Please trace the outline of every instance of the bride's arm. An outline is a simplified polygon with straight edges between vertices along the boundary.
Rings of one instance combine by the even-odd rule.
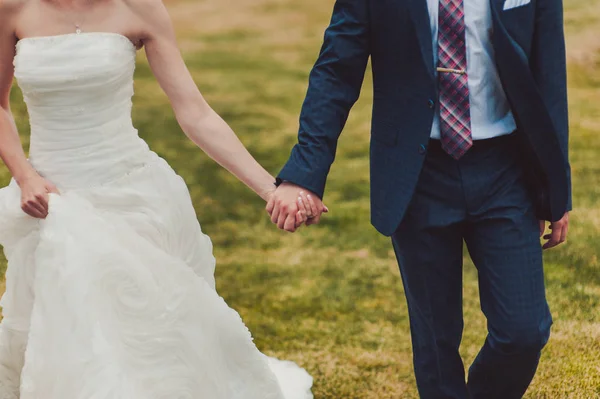
[[[19,182],[35,172],[33,168],[26,159],[10,107],[10,95],[14,74],[13,60],[15,55],[16,38],[14,32],[11,28],[14,11],[9,3],[0,1],[0,156],[10,171],[13,177]]]
[[[0,0],[0,157],[21,189],[21,206],[24,211],[33,217],[44,218],[48,211],[48,192],[57,192],[56,188],[40,176],[31,165],[26,158],[13,116],[10,107],[10,95],[14,73],[13,59],[16,51],[15,47],[17,39],[14,33],[13,24],[14,18],[20,5],[19,1],[6,1]]]
[[[146,36],[143,41],[150,66],[160,85],[167,95],[173,107],[177,119],[184,133],[214,160],[233,174],[264,199],[268,200],[275,188],[275,178],[261,166],[246,149],[226,122],[210,107],[201,94],[187,68],[179,51],[171,21],[166,9],[160,0],[144,1],[145,6],[135,11],[145,25]]]

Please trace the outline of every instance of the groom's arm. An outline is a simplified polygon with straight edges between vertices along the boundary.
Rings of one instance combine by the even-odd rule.
[[[335,157],[338,139],[347,120],[350,109],[357,100],[359,96],[370,51],[369,44],[369,29],[368,0],[336,0],[331,22],[325,33],[323,45],[318,59],[310,74],[308,91],[301,111],[298,142],[294,147],[287,163],[278,176],[278,182],[285,181],[301,186],[322,198],[324,193],[326,179]]]
[[[572,210],[572,204],[570,170],[568,151],[569,132],[568,121],[567,83],[566,62],[566,57],[563,16],[563,0],[544,0],[537,2],[535,32],[530,63],[533,74],[554,124],[565,158],[565,166],[569,180],[568,210]]]

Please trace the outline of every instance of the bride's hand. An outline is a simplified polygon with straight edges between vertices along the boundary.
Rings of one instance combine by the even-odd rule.
[[[51,183],[36,173],[26,178],[19,183],[21,190],[21,207],[24,212],[33,217],[44,219],[48,214],[48,208],[49,194],[54,193],[59,194],[58,189]]]
[[[322,213],[328,213],[329,211],[328,207],[323,203],[321,208],[317,205],[313,198],[310,194],[306,194],[303,190],[298,195],[297,203],[300,210],[303,214],[304,218],[301,224],[304,223],[308,226],[319,223]]]

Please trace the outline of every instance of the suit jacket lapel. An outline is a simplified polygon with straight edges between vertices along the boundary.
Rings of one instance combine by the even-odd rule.
[[[433,53],[432,44],[431,29],[428,9],[426,0],[407,0],[408,7],[417,35],[421,50],[421,54],[429,72],[432,77],[435,76],[433,67]]]
[[[505,36],[507,40],[515,49],[522,56],[524,56],[523,48],[517,43],[511,35],[508,28],[514,23],[511,19],[508,13],[503,10],[505,0],[489,0],[491,8],[494,31],[493,35],[496,36],[500,35]],[[494,44],[497,41],[493,40]]]
[[[492,11],[492,18],[495,20],[494,23],[498,23],[502,25],[504,25],[503,16],[504,15],[503,8],[504,4],[506,0],[489,0],[491,9]]]

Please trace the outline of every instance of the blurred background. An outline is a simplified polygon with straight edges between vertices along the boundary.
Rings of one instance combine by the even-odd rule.
[[[213,238],[217,260],[217,283],[219,292],[234,309],[238,310],[255,337],[258,347],[266,353],[298,362],[315,377],[314,398],[352,399],[418,398],[412,371],[412,357],[406,304],[396,263],[389,240],[376,232],[369,224],[369,169],[368,162],[371,92],[370,75],[340,141],[338,155],[330,175],[325,201],[331,210],[320,226],[302,230],[294,235],[282,233],[269,223],[262,200],[222,169],[185,138],[177,124],[165,95],[160,91],[140,51],[135,88],[134,121],[142,136],[187,181],[203,230]],[[202,93],[238,134],[258,160],[275,175],[280,170],[296,140],[297,121],[311,66],[316,58],[334,0],[183,0],[167,2],[186,61]],[[600,0],[564,0],[568,44],[571,121],[571,156],[576,210],[572,214],[569,242],[546,254],[548,296],[555,319],[551,341],[543,355],[541,366],[526,398],[600,398],[600,157]],[[485,319],[480,315],[476,271],[465,252],[465,330],[462,352],[468,366],[485,339]],[[20,91],[16,88],[12,91],[13,111],[27,149],[29,126]],[[4,165],[0,169],[0,186],[8,183],[10,177]],[[3,275],[7,263],[0,255],[0,271]]]

